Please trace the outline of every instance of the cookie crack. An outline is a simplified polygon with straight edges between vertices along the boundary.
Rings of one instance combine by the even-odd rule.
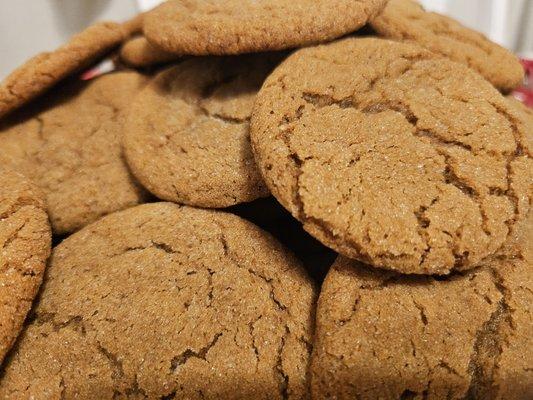
[[[256,360],[256,371],[257,373],[260,356],[259,350],[256,344],[254,330],[255,332],[255,324],[262,319],[262,315],[261,315],[253,321],[249,322],[248,324],[248,328],[251,339],[252,347]]]
[[[209,352],[217,343],[219,339],[224,333],[221,332],[214,335],[214,336],[208,344],[201,348],[197,352],[189,348],[183,352],[173,357],[171,361],[170,370],[171,373],[175,373],[178,369],[180,367],[184,365],[192,358],[196,358],[207,362],[207,357]]]
[[[278,379],[278,389],[282,399],[287,400],[289,396],[288,393],[289,377],[284,370],[283,365],[283,353],[286,343],[287,337],[291,333],[287,325],[285,327],[285,331],[281,339],[280,344],[277,350],[277,359],[275,367],[274,365],[274,370],[277,375]]]
[[[69,328],[76,332],[80,332],[81,336],[86,336],[86,328],[83,316],[79,315],[70,316],[66,321],[58,322],[56,321],[57,313],[53,312],[44,312],[40,314],[36,314],[35,321],[36,326],[40,326],[46,324],[50,324],[55,332],[59,332],[61,330]]]
[[[503,279],[496,270],[491,269],[494,285],[501,295],[501,299],[497,304],[495,309],[491,314],[489,318],[476,333],[474,345],[471,355],[468,368],[471,378],[470,384],[465,399],[470,400],[481,398],[493,398],[494,393],[497,393],[497,387],[495,387],[495,376],[499,368],[499,364],[507,334],[514,329],[512,314],[512,309],[508,304],[509,291],[505,286]]]
[[[113,370],[111,376],[113,380],[117,380],[125,376],[124,372],[123,364],[117,355],[112,352],[106,348],[96,339],[96,348],[108,361]]]
[[[12,233],[2,245],[1,249],[5,249],[11,245],[15,240],[19,239],[19,235],[20,233],[25,227],[29,222],[26,218],[23,223]]]
[[[125,389],[124,393],[125,393],[127,398],[130,398],[130,396],[135,396],[136,399],[138,395],[139,395],[146,399],[148,398],[148,395],[147,395],[145,390],[141,388],[138,381],[138,377],[137,373],[135,373],[133,383],[130,387]]]
[[[510,200],[513,203],[514,213],[513,219],[507,222],[509,230],[507,237],[511,235],[513,231],[512,227],[518,221],[520,212],[519,205],[519,197],[515,192],[513,188],[513,182],[512,178],[513,172],[513,162],[519,157],[524,155],[529,158],[531,156],[528,151],[526,151],[522,143],[521,135],[518,129],[518,124],[514,117],[501,107],[494,103],[490,103],[497,113],[507,120],[511,128],[516,146],[514,154],[508,155],[506,162],[506,171],[507,187],[504,193]]]
[[[109,256],[110,258],[122,256],[130,252],[135,252],[142,251],[150,249],[154,249],[159,250],[167,254],[171,255],[182,254],[179,250],[174,249],[169,245],[163,242],[157,242],[150,239],[150,244],[145,246],[139,246],[127,247],[119,252]]]
[[[273,279],[265,276],[252,269],[245,266],[241,264],[239,260],[235,258],[231,251],[226,237],[224,233],[224,228],[219,224],[220,234],[220,240],[223,247],[224,255],[232,261],[234,265],[240,269],[247,271],[251,275],[258,278],[267,284],[269,292],[269,297],[277,310],[281,312],[287,312],[288,310],[285,304],[277,298],[274,292]]]
[[[249,123],[251,117],[243,118],[232,117],[230,116],[224,115],[220,113],[211,113],[204,107],[198,104],[197,106],[200,111],[201,111],[203,115],[209,118],[217,120],[226,124],[240,125],[244,124]]]

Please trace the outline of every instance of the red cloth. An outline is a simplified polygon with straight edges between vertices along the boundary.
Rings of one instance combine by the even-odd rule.
[[[524,85],[513,92],[514,96],[528,106],[533,108],[533,60],[529,59],[522,59],[521,62],[524,67],[525,71],[525,78]]]

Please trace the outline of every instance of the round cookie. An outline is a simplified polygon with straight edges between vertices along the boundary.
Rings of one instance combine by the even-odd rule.
[[[65,234],[76,230],[106,214],[135,205],[145,200],[147,194],[133,179],[124,160],[120,143],[123,125],[123,110],[129,106],[131,100],[146,82],[146,77],[134,72],[119,72],[99,77],[86,83],[72,82],[39,101],[27,115],[14,115],[0,127],[0,164],[23,173],[34,181],[45,193],[48,213],[55,234]]]
[[[500,90],[507,92],[519,86],[522,82],[524,75],[524,70],[517,57],[508,50],[491,41],[480,33],[465,27],[455,20],[446,16],[431,12],[426,12],[420,4],[412,0],[390,0],[381,13],[370,21],[371,26],[380,34],[388,38],[415,42],[425,48],[468,66],[475,70]]]
[[[137,36],[126,41],[122,46],[120,50],[120,57],[122,61],[128,65],[138,68],[146,68],[165,63],[177,60],[179,57],[173,54],[160,49],[147,41],[147,39],[143,36]]]
[[[431,53],[416,45],[373,38],[349,38],[332,44],[299,50],[292,55],[269,76],[257,97],[251,123],[251,140],[257,163],[272,194],[320,241],[344,255],[374,265],[407,273],[444,274],[473,267],[487,256],[496,252],[512,233],[513,229],[527,214],[531,199],[532,183],[526,177],[533,171],[530,143],[524,121],[492,86],[472,70]]]
[[[42,53],[32,58],[14,71],[0,83],[0,118],[10,112],[20,107],[47,90],[57,83],[71,74],[89,65],[122,42],[124,33],[120,24],[108,22],[102,22],[89,27],[80,33],[72,37],[68,43],[52,52]]]
[[[143,30],[148,40],[164,50],[181,55],[224,55],[287,49],[331,40],[357,30],[364,25],[383,8],[387,0],[260,0],[250,1],[231,0],[222,2],[214,0],[169,0],[145,15]]]
[[[107,216],[63,241],[54,251],[34,318],[27,326],[4,369],[0,384],[0,398],[27,398],[46,394],[46,398],[79,399],[138,398],[161,399],[308,399],[307,371],[314,316],[315,289],[295,258],[270,236],[253,225],[231,214],[190,208],[169,203],[154,203],[136,207]]]
[[[440,279],[430,277],[398,275],[368,268],[357,262],[340,257],[330,271],[322,288],[317,310],[317,324],[311,369],[312,399],[451,399],[529,399],[533,385],[533,321],[530,311],[533,300],[532,264],[517,258],[494,260],[477,269]]]
[[[51,232],[42,195],[36,187],[20,174],[8,171],[0,168],[0,364],[11,347],[19,333],[28,312],[41,284],[51,245]]]
[[[249,120],[256,95],[266,77],[279,59],[277,55],[255,55],[229,58],[201,58],[191,59],[163,71],[157,75],[137,97],[130,108],[126,123],[124,144],[126,157],[133,173],[146,188],[161,199],[202,207],[221,208],[267,196],[268,192],[256,166],[249,142]]]

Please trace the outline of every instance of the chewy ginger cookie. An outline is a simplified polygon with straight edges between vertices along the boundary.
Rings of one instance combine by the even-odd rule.
[[[473,267],[487,256],[496,252],[512,233],[515,226],[527,215],[531,197],[531,175],[532,167],[530,141],[524,120],[488,82],[466,67],[435,55],[417,45],[372,38],[349,38],[332,44],[299,50],[292,55],[269,76],[257,97],[251,123],[251,140],[257,163],[272,194],[320,241],[344,255],[374,265],[406,273],[441,274]]]
[[[357,30],[364,25],[383,8],[387,0],[259,0],[251,1],[231,0],[222,2],[214,0],[169,0],[145,14],[143,30],[148,40],[164,50],[181,55],[225,55],[288,49],[331,40]]]
[[[18,115],[0,126],[0,163],[22,172],[36,183],[45,193],[48,213],[55,234],[65,234],[76,230],[106,214],[135,205],[145,200],[146,194],[132,177],[123,158],[120,141],[123,125],[123,110],[129,106],[131,100],[146,82],[146,77],[134,72],[119,72],[102,76],[86,83],[72,82],[60,88],[35,105],[34,110],[26,115]]]
[[[221,208],[267,196],[268,192],[256,166],[249,142],[249,120],[256,94],[278,59],[275,55],[255,55],[230,58],[201,58],[191,59],[165,70],[158,74],[136,98],[129,112],[125,127],[125,153],[132,172],[147,189],[161,199],[202,207]]]
[[[369,268],[357,262],[340,257],[330,271],[322,288],[317,311],[317,322],[311,371],[312,399],[451,399],[504,399],[509,400],[530,399],[533,392],[533,321],[530,311],[533,300],[532,262],[518,256],[494,259],[473,270],[439,279],[423,276],[404,276]]]
[[[68,43],[51,52],[42,53],[32,58],[14,71],[0,83],[0,118],[10,112],[20,107],[47,90],[57,83],[73,73],[89,65],[121,43],[124,37],[124,31],[120,24],[109,22],[102,22],[91,26],[80,33],[72,37]]]
[[[126,64],[138,68],[147,68],[161,64],[177,60],[178,56],[160,49],[146,40],[145,36],[136,36],[124,42],[120,50],[120,59]]]
[[[230,214],[191,208],[168,203],[155,203],[140,206],[106,216],[63,241],[54,251],[34,317],[28,325],[4,370],[0,383],[0,397],[13,399],[35,397],[71,399],[145,398],[154,399],[308,399],[307,369],[314,316],[315,289],[295,258],[269,235],[250,223]]]
[[[474,69],[500,90],[507,92],[519,86],[522,82],[524,75],[524,70],[517,57],[508,50],[491,41],[480,33],[467,28],[452,18],[432,12],[426,12],[420,4],[412,0],[390,0],[381,13],[370,21],[371,26],[381,35],[388,38],[405,41],[412,41],[431,51],[466,65]]]
[[[42,194],[36,187],[20,174],[2,169],[0,169],[0,364],[8,352],[22,328],[24,320],[28,312],[41,284],[51,245],[51,231]]]

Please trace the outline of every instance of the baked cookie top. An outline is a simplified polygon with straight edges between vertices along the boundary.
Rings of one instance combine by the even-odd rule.
[[[300,399],[308,397],[307,369],[314,316],[315,288],[296,259],[270,236],[250,223],[230,214],[191,208],[168,203],[154,203],[136,207],[107,216],[71,236],[55,248],[39,302],[34,314],[6,367],[0,382],[0,397],[19,396],[25,398],[46,393],[48,397],[77,398],[121,398],[125,397],[211,399]]]
[[[251,123],[251,140],[257,163],[272,194],[319,240],[344,255],[374,265],[407,273],[440,274],[471,268],[501,247],[518,223],[527,216],[532,192],[532,161],[529,135],[524,120],[490,84],[470,69],[434,54],[416,45],[373,38],[349,38],[335,43],[299,50],[292,55],[269,76],[257,97]]]
[[[126,64],[138,68],[146,68],[176,60],[180,57],[172,53],[169,53],[155,46],[146,40],[148,39],[141,35],[129,39],[124,42],[120,50],[120,59]]]
[[[138,204],[144,200],[146,194],[133,179],[124,160],[120,143],[123,125],[123,112],[146,81],[146,77],[134,72],[119,72],[100,77],[86,83],[72,82],[39,101],[32,110],[23,110],[23,114],[15,115],[0,126],[0,164],[22,172],[36,183],[45,192],[47,207],[54,233],[61,234],[72,232],[103,215]]]
[[[370,21],[371,26],[381,35],[390,38],[399,40],[412,41],[434,52],[466,65],[474,69],[500,90],[507,92],[515,88],[521,84],[524,76],[524,71],[517,57],[508,50],[491,41],[480,33],[465,27],[452,18],[432,12],[426,12],[420,4],[412,0],[390,0],[381,13]]]
[[[124,33],[120,24],[109,22],[102,22],[89,27],[80,33],[72,37],[69,42],[54,51],[40,54],[32,58],[14,71],[0,83],[0,118],[10,112],[20,107],[44,92],[69,75],[89,65],[122,42]]]
[[[51,241],[51,231],[42,194],[36,187],[20,174],[0,168],[0,364],[8,352],[22,328],[25,319],[42,281],[47,259],[50,253]]]
[[[169,0],[145,15],[143,28],[148,40],[168,51],[182,55],[224,55],[287,49],[331,40],[357,30],[382,9],[387,0],[245,0],[229,0],[222,2],[214,0]]]
[[[230,58],[201,58],[191,59],[161,72],[136,98],[129,112],[125,127],[125,153],[132,172],[146,188],[161,199],[203,207],[221,208],[267,196],[268,192],[256,166],[249,142],[249,120],[256,95],[266,77],[279,60],[278,56],[260,54]]]
[[[530,312],[533,296],[532,262],[519,258],[493,259],[476,269],[444,278],[400,275],[368,268],[357,262],[340,257],[330,271],[323,285],[317,309],[317,324],[311,370],[312,398],[361,399],[439,398],[456,399],[472,398],[525,399],[530,395],[533,382],[533,323]]]

